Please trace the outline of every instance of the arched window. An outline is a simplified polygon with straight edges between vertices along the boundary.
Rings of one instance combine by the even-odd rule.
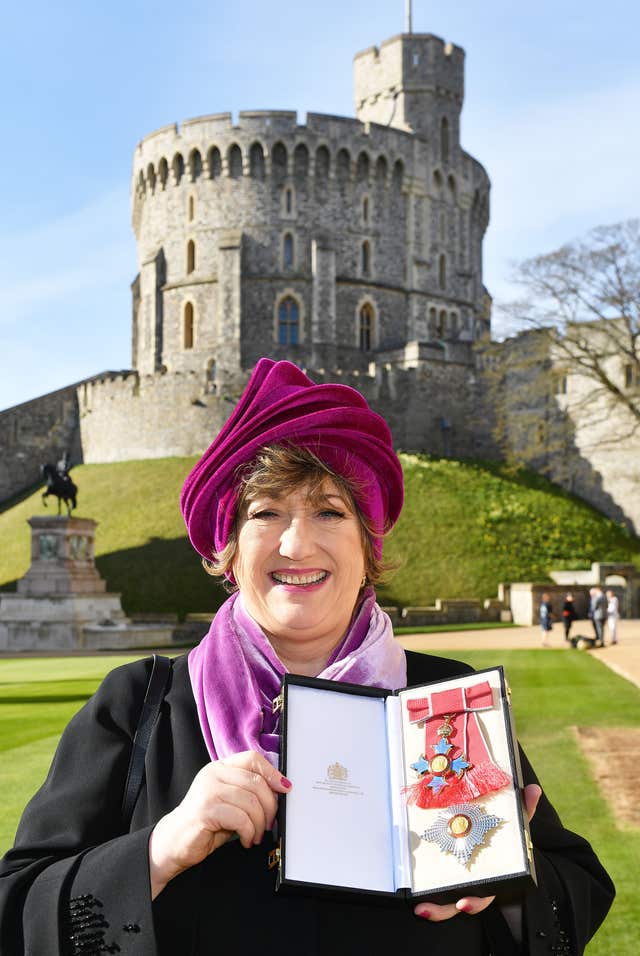
[[[220,150],[214,146],[209,150],[208,158],[209,168],[209,175],[211,179],[215,179],[221,176],[222,164]]]
[[[294,241],[292,233],[285,233],[283,240],[283,267],[288,270],[293,268],[294,264]]]
[[[370,275],[371,267],[371,250],[369,241],[365,241],[362,243],[361,254],[361,267],[362,275],[366,277]]]
[[[228,165],[229,177],[235,179],[241,179],[243,172],[242,153],[240,147],[236,144],[232,144],[229,149],[228,154]]]
[[[216,360],[212,359],[209,363],[207,369],[207,379],[206,388],[209,393],[215,393],[217,389],[217,373]]]
[[[370,303],[366,303],[360,308],[359,315],[359,348],[363,351],[370,351],[373,345],[374,319],[374,313],[373,308]]]
[[[257,142],[252,144],[250,151],[250,174],[253,179],[263,180],[265,177],[265,171],[264,152],[261,144]]]
[[[186,270],[187,274],[194,272],[195,268],[196,260],[196,256],[195,243],[193,240],[189,240],[187,244],[187,255]]]
[[[375,172],[376,182],[379,188],[385,188],[388,172],[388,166],[386,158],[380,155],[376,163]]]
[[[344,148],[339,150],[336,160],[337,177],[340,184],[344,184],[348,182],[350,178],[350,172],[351,160],[349,152]]]
[[[440,242],[443,243],[446,241],[446,216],[445,212],[441,212],[440,217]]]
[[[441,120],[440,131],[440,143],[441,159],[442,163],[448,163],[449,159],[449,148],[450,144],[449,133],[449,126],[448,119],[444,116]]]
[[[297,345],[299,342],[299,310],[298,303],[290,296],[286,296],[279,305],[278,314],[278,342],[282,345]]]
[[[362,214],[364,224],[369,224],[369,198],[365,196],[363,199],[362,210]]]
[[[158,170],[158,174],[160,181],[162,190],[165,189],[168,178],[168,164],[166,158],[162,157],[159,163]]]
[[[192,302],[187,302],[184,308],[183,339],[183,345],[184,349],[192,349],[194,344],[194,308]]]
[[[144,175],[143,171],[141,170],[138,177],[138,195],[144,196],[146,191],[146,187]]]
[[[177,153],[174,157],[172,163],[172,170],[175,184],[178,185],[182,178],[184,171],[184,161],[181,154]]]
[[[188,201],[188,221],[193,221],[195,213],[195,201],[194,196],[190,195]]]
[[[321,146],[316,150],[315,169],[315,176],[318,181],[325,181],[328,179],[330,170],[330,153],[326,146]]]
[[[446,273],[446,257],[443,253],[439,258],[439,286],[443,291],[446,287],[447,278]]]
[[[288,186],[285,191],[285,210],[286,214],[290,215],[293,210],[293,196],[292,189]]]
[[[147,168],[147,179],[151,192],[154,193],[156,184],[156,176],[153,164],[150,163]]]
[[[430,335],[435,336],[437,335],[437,313],[435,308],[431,307],[429,310],[429,331]]]
[[[457,324],[458,326],[457,318],[457,314],[454,312],[450,312],[449,317],[449,328],[451,336],[455,336],[457,333]]]
[[[447,183],[450,195],[450,199],[455,202],[456,196],[456,183],[455,179],[452,174],[447,177]]]
[[[435,170],[433,174],[433,182],[434,188],[436,192],[440,192],[441,188],[442,188],[443,182],[442,176],[439,170]]]
[[[276,182],[281,182],[286,178],[287,172],[288,156],[286,148],[282,142],[277,142],[274,146],[271,154],[272,166],[272,175]]]
[[[366,152],[361,152],[358,157],[357,163],[356,176],[358,182],[367,182],[369,178],[370,163],[369,158]]]
[[[446,332],[447,314],[445,310],[441,310],[439,314],[436,330],[438,338],[443,338]]]
[[[189,157],[189,165],[190,177],[193,182],[201,176],[202,170],[202,160],[200,152],[196,149],[193,149]]]
[[[402,188],[404,175],[404,167],[401,160],[397,160],[393,167],[392,182],[393,188],[399,192]]]
[[[306,178],[308,174],[309,158],[309,153],[305,144],[298,144],[295,149],[294,153],[293,170],[295,178],[300,179]]]

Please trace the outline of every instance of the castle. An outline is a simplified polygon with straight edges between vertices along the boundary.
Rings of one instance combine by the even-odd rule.
[[[240,112],[236,124],[229,113],[201,117],[163,128],[145,137],[135,149],[132,177],[132,220],[138,246],[139,271],[132,285],[132,369],[102,374],[0,413],[0,430],[10,451],[0,469],[0,501],[35,482],[39,463],[69,447],[74,461],[96,462],[195,454],[206,448],[228,415],[259,356],[295,361],[317,381],[339,380],[358,388],[389,422],[397,448],[463,457],[496,456],[491,423],[478,371],[474,343],[490,334],[490,297],[482,281],[482,243],[489,219],[489,179],[481,164],[460,147],[460,120],[464,91],[464,50],[430,34],[404,33],[354,56],[355,119],[309,113],[303,126],[293,111]]]

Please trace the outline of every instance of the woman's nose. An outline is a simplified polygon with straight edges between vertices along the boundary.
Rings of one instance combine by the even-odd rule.
[[[298,560],[309,555],[313,549],[311,529],[310,523],[304,519],[293,518],[282,533],[280,541],[280,554],[289,558]]]

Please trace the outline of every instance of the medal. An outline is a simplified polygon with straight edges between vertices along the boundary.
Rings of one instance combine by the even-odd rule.
[[[422,755],[419,760],[409,766],[422,777],[428,774],[430,778],[426,785],[436,794],[449,783],[453,774],[458,780],[471,765],[463,752],[453,758],[449,754],[455,748],[448,741],[449,736],[454,732],[451,723],[451,715],[445,715],[444,719],[445,723],[437,729],[440,738],[437,743],[431,745],[434,753],[430,760],[426,760],[426,755]]]
[[[463,803],[450,806],[436,818],[435,822],[422,833],[422,839],[428,842],[435,842],[443,853],[453,854],[461,864],[468,866],[475,849],[485,843],[485,836],[505,821],[501,818],[487,813],[483,808],[475,804]]]

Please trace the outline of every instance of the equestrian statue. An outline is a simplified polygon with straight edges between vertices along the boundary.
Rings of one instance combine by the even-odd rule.
[[[69,476],[70,468],[70,457],[66,450],[55,466],[50,464],[44,464],[40,466],[41,475],[46,483],[46,488],[42,494],[43,505],[47,506],[46,498],[50,495],[56,496],[58,500],[58,515],[60,515],[62,502],[66,505],[68,516],[77,506],[77,487]]]

